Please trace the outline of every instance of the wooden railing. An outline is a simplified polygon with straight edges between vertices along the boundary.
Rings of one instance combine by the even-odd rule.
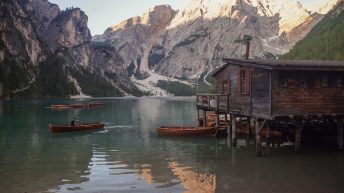
[[[229,95],[227,94],[198,94],[197,93],[196,98],[197,107],[200,108],[208,110],[221,111],[225,111],[227,112],[229,108]]]

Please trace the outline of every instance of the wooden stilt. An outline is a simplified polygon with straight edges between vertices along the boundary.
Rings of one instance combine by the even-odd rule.
[[[256,154],[257,156],[261,156],[261,141],[260,132],[260,128],[259,123],[257,117],[256,119],[255,124],[255,128],[256,134],[255,132],[256,138]]]
[[[227,134],[229,134],[228,129],[229,131],[228,120],[228,116],[226,112],[225,115],[225,126]]]
[[[218,137],[218,133],[220,128],[220,123],[219,125],[220,122],[219,113],[216,113],[216,121],[215,125],[216,127],[216,131],[215,136]]]
[[[236,116],[233,114],[231,114],[231,122],[232,138],[232,144],[235,148],[237,142],[236,135]]]
[[[197,118],[198,124],[197,122],[198,126],[203,126],[201,124],[200,117],[200,113],[198,107],[197,110]]]
[[[252,128],[254,128],[254,124],[252,124],[252,120],[254,120],[250,117],[248,117],[249,130],[248,139],[251,139],[252,137]]]
[[[207,111],[205,110],[203,110],[203,126],[206,127],[207,125]]]
[[[339,121],[338,119],[337,126],[337,142],[338,148],[339,150],[343,150],[343,121],[341,118]]]
[[[228,126],[228,115],[229,114],[225,113],[225,126]]]
[[[232,141],[232,136],[233,132],[231,131],[233,131],[231,122],[232,118],[232,115],[230,118],[230,123],[228,127],[229,131],[229,133],[228,137],[230,141],[230,145]]]
[[[216,113],[216,127],[219,127],[220,118],[218,113]]]
[[[301,148],[301,133],[303,126],[304,125],[298,124],[297,123],[295,130],[295,152],[300,152]]]
[[[267,123],[266,126],[266,148],[268,155],[270,152],[270,146],[271,142],[270,135],[270,123]]]

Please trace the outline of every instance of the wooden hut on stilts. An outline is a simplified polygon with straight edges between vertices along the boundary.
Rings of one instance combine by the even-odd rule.
[[[324,123],[330,123],[337,126],[337,145],[339,149],[343,149],[343,130],[344,108],[344,62],[334,61],[288,60],[248,60],[248,53],[245,59],[237,59],[229,58],[223,59],[224,65],[212,74],[216,81],[215,86],[216,94],[197,94],[197,102],[198,116],[200,119],[202,109],[203,111],[202,125],[206,125],[206,120],[207,112],[211,111],[216,113],[216,126],[219,126],[220,119],[220,115],[225,115],[226,123],[230,114],[230,124],[228,124],[229,132],[232,145],[236,144],[238,125],[238,121],[244,119],[248,122],[249,127],[248,132],[255,131],[256,152],[259,157],[262,153],[262,139],[265,139],[267,151],[270,147],[271,136],[274,134],[276,127],[280,132],[289,131],[293,134],[295,151],[300,151],[301,145],[301,134],[305,125],[309,124]]]

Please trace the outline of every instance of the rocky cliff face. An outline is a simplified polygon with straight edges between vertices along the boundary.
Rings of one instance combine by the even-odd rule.
[[[129,73],[132,74],[148,69],[148,65],[146,61],[148,60],[149,52],[160,36],[164,32],[166,28],[170,23],[175,13],[171,7],[167,5],[161,5],[153,8],[146,13],[142,17],[136,16],[138,17],[131,18],[122,22],[117,25],[111,27],[106,30],[103,35],[93,37],[93,41],[98,42],[108,42],[111,46],[116,48],[123,59],[126,67],[129,67]]]
[[[250,54],[252,58],[274,58],[286,52],[300,39],[310,30],[314,23],[318,22],[320,18],[310,14],[301,4],[296,1],[265,1],[253,0],[249,1],[241,0],[226,1],[226,3],[217,3],[213,1],[203,1],[199,0],[186,9],[179,12],[168,28],[165,35],[166,41],[161,46],[165,48],[167,55],[157,66],[156,70],[161,74],[168,76],[176,76],[180,78],[187,77],[194,78],[203,73],[211,70],[216,66],[221,64],[221,59],[224,57],[242,58],[246,52],[245,47],[242,42],[243,35],[247,34],[253,37],[251,44]],[[302,33],[297,33],[301,31],[296,29],[301,26],[306,30]],[[191,69],[186,71],[182,68]]]
[[[92,41],[101,42],[107,42],[118,50],[120,55],[124,60],[124,66],[130,71],[129,75],[142,74],[148,74],[145,78],[157,74],[172,78],[191,80],[206,76],[217,66],[221,64],[222,57],[229,57],[242,58],[245,53],[245,47],[242,42],[243,35],[249,35],[253,37],[250,54],[251,58],[275,58],[291,49],[295,43],[301,39],[322,19],[322,15],[311,11],[295,0],[280,1],[275,0],[192,0],[186,8],[175,12],[168,6],[159,6],[146,13],[141,17],[132,18],[110,28],[102,35],[94,37]],[[151,88],[156,85],[156,78],[151,78]],[[133,81],[144,83],[140,79],[131,77]],[[164,17],[154,17],[154,15],[164,15]],[[152,20],[156,22],[146,22]]]
[[[87,25],[88,18],[84,12],[77,8],[72,8],[62,11],[54,4],[49,3],[47,0],[5,0],[0,2],[0,76],[0,97],[15,97],[21,93],[31,89],[30,94],[36,96],[41,88],[40,81],[42,69],[49,70],[46,66],[52,63],[51,61],[57,61],[63,65],[61,75],[69,80],[61,81],[66,84],[73,83],[75,87],[79,87],[79,83],[84,79],[85,73],[80,73],[83,69],[91,74],[95,71],[99,72],[97,75],[97,81],[103,81],[115,90],[121,90],[121,88],[116,88],[117,85],[128,88],[132,87],[127,74],[123,67],[123,60],[117,53],[115,49],[104,50],[93,46],[91,41],[92,37]],[[70,90],[64,90],[57,96],[48,96],[53,97],[66,97],[72,94],[78,94]],[[105,76],[109,74],[116,74],[116,79],[114,75],[109,76]],[[87,89],[80,85],[82,91]],[[64,60],[56,60],[53,58],[61,58]],[[111,57],[108,57],[108,52],[111,52]],[[57,74],[59,72],[47,72]],[[41,95],[45,96],[44,90]],[[75,73],[71,73],[72,68]],[[57,77],[59,81],[62,77]],[[37,88],[32,90],[32,86]],[[90,94],[96,94],[95,91]],[[102,66],[102,70],[98,69]],[[50,85],[53,87],[57,85]],[[66,85],[59,86],[65,87]]]

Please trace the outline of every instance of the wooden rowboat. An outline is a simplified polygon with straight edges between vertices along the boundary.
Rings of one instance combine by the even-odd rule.
[[[70,105],[69,106],[69,107],[74,108],[84,108],[88,106],[84,104],[72,104]]]
[[[56,105],[51,105],[51,108],[54,109],[66,109],[71,108],[67,105],[61,104],[54,104]]]
[[[93,103],[88,103],[88,106],[91,107],[98,106],[102,106],[106,104],[102,102],[95,102]]]
[[[219,130],[214,127],[195,127],[191,126],[189,127],[169,126],[163,126],[159,128],[157,128],[157,132],[159,135],[163,135],[182,136],[214,136],[217,134],[223,135],[223,134],[227,131],[222,128],[219,129]]]
[[[98,122],[96,123],[86,123],[79,126],[61,125],[59,125],[49,124],[49,129],[53,132],[64,132],[77,131],[92,130],[96,129],[100,129],[104,128],[104,123]]]

